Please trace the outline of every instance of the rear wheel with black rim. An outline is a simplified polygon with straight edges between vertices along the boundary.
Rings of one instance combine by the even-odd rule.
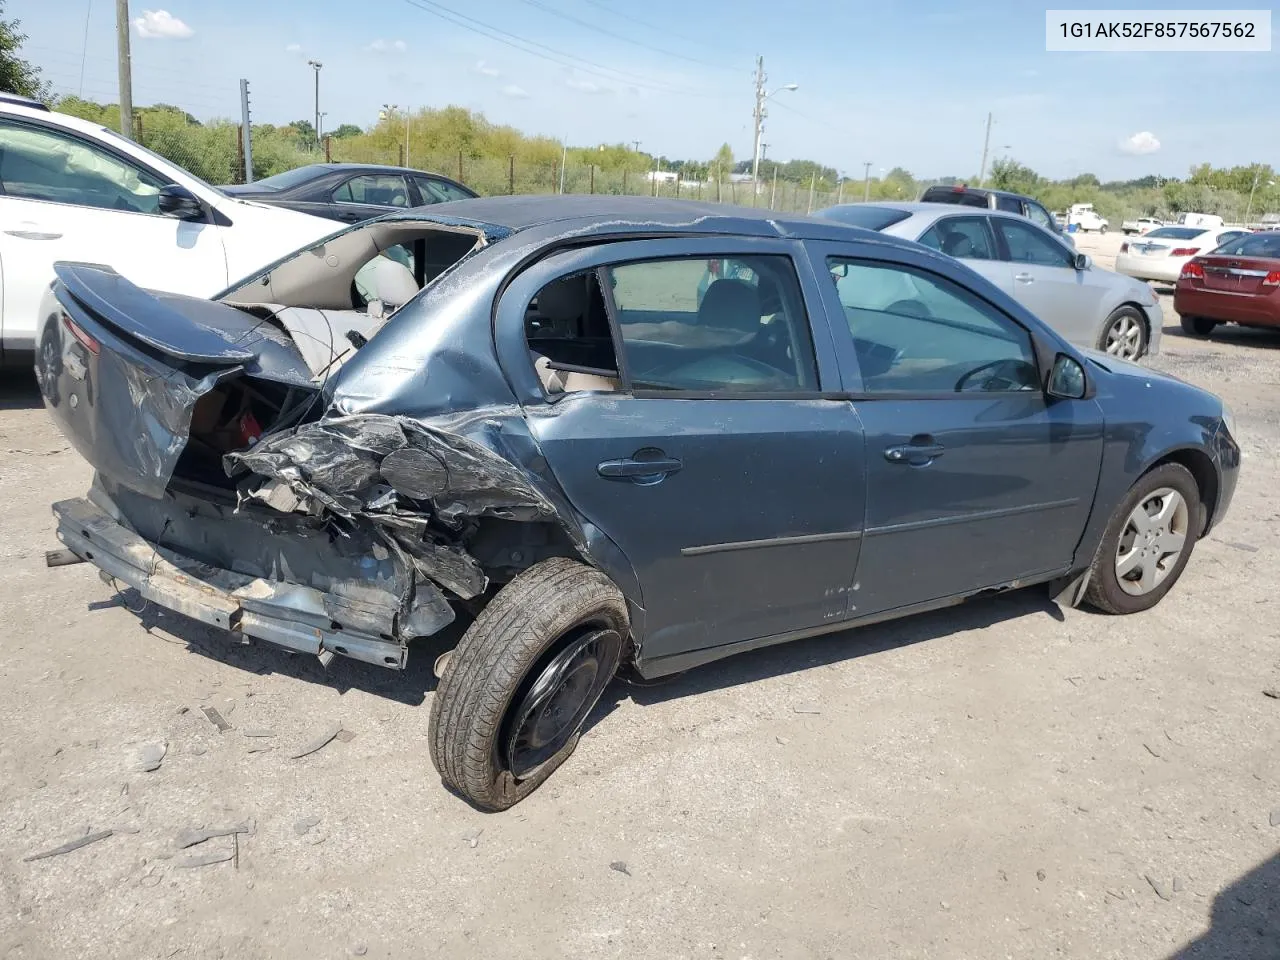
[[[1197,337],[1208,337],[1217,326],[1217,322],[1209,318],[1185,315],[1180,317],[1181,328],[1186,335]]]
[[[570,559],[552,558],[530,567],[499,591],[471,625],[452,654],[433,697],[429,746],[433,763],[446,784],[483,810],[507,809],[537,788],[574,750],[588,716],[617,671],[630,628],[625,601],[619,589],[601,572]]]

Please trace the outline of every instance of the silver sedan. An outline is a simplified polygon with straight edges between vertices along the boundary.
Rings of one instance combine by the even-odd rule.
[[[1163,318],[1158,298],[1146,283],[1094,266],[1091,258],[1068,247],[1057,236],[1024,218],[994,210],[969,209],[946,204],[879,202],[839,205],[822,211],[816,215],[913,240],[958,259],[1035,313],[1042,320],[1073,343],[1131,360],[1158,352]]]

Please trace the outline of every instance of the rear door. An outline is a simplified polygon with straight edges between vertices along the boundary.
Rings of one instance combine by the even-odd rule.
[[[220,227],[211,223],[179,220],[159,213],[158,193],[168,180],[105,145],[50,124],[7,118],[0,120],[0,263],[4,278],[0,312],[0,332],[8,349],[33,348],[40,299],[54,278],[53,264],[60,260],[107,264],[137,285],[205,297],[224,289],[229,279]]]
[[[975,214],[944,217],[939,219],[918,238],[919,243],[959,259],[1007,294],[1013,295],[1013,272],[1008,261],[1002,258],[990,225],[990,217]]]
[[[1039,318],[1073,343],[1091,348],[1095,346],[1107,287],[1098,276],[1075,268],[1075,253],[1055,236],[1025,220],[993,215],[990,220],[1002,253],[1012,267],[1012,295]]]
[[[857,368],[851,388],[866,440],[867,510],[857,577],[850,597],[853,617],[870,616],[1067,570],[1091,510],[1102,453],[1103,419],[1096,402],[1048,399],[1042,392],[1030,333],[1018,321],[965,286],[905,251],[897,261],[880,259],[881,252],[837,244],[814,244],[811,249],[844,281],[831,287],[832,308],[844,314],[846,326],[831,325],[848,349],[841,362]],[[890,311],[880,305],[888,286],[912,290],[916,308]]]
[[[347,222],[359,222],[413,206],[410,189],[404,176],[397,174],[361,174],[349,178],[336,187],[331,194],[333,215],[337,219]]]
[[[844,619],[862,528],[864,473],[861,427],[850,403],[841,397],[839,375],[816,277],[794,241],[711,238],[642,241],[566,254],[544,262],[512,284],[499,305],[499,326],[529,331],[538,364],[555,364],[563,386],[557,393],[534,378],[529,339],[503,358],[514,384],[535,384],[524,393],[529,422],[552,472],[580,514],[619,548],[638,575],[644,606],[643,655],[647,660],[823,626]],[[718,278],[699,300],[698,287],[714,257],[748,264],[754,280]]]

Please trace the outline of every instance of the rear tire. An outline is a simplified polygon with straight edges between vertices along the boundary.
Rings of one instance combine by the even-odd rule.
[[[629,618],[623,594],[603,573],[571,559],[552,558],[533,565],[500,590],[463,635],[436,689],[431,708],[429,742],[431,758],[444,783],[481,809],[496,811],[509,808],[539,787],[575,749],[585,720],[616,672],[629,631]]]
[[[1190,472],[1179,464],[1168,463],[1156,468],[1139,478],[1113,513],[1096,552],[1084,601],[1106,614],[1129,614],[1144,611],[1156,605],[1169,591],[1181,576],[1203,527],[1205,518],[1198,487]],[[1168,551],[1178,540],[1169,538],[1182,537],[1176,555]],[[1166,508],[1170,516],[1159,519]],[[1150,584],[1145,583],[1150,572]],[[1184,509],[1178,507],[1179,498]]]
[[[1099,228],[1099,233],[1105,235],[1108,230],[1108,226],[1104,225]]]
[[[1180,316],[1180,322],[1183,332],[1189,336],[1202,338],[1210,336],[1218,323],[1208,317]]]

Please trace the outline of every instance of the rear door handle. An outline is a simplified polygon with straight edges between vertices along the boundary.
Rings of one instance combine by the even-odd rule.
[[[1021,283],[1030,283],[1034,282],[1034,275],[1025,272],[1014,275],[1014,280]]]
[[[663,456],[642,459],[630,458],[604,461],[598,464],[597,471],[602,478],[614,480],[630,480],[634,482],[656,482],[669,474],[679,471],[683,465],[680,460]]]
[[[364,219],[359,213],[352,211],[339,211],[337,214],[337,218],[346,222],[358,222]]]
[[[889,447],[884,450],[884,458],[891,463],[916,466],[926,465],[945,453],[945,449],[942,445],[935,443],[913,443]]]

